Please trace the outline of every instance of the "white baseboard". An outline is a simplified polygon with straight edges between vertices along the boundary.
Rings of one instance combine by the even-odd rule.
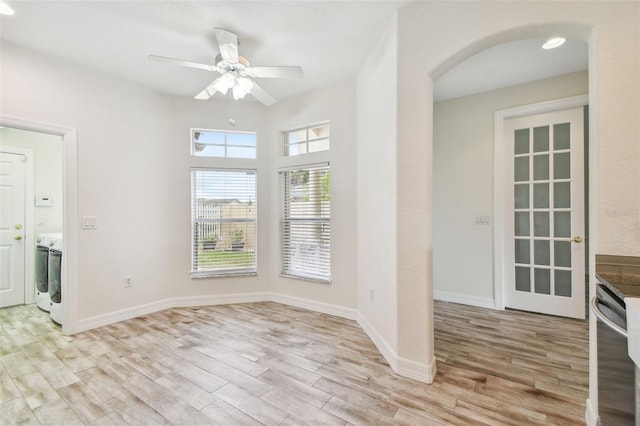
[[[437,371],[436,364],[436,359],[434,355],[430,363],[426,364],[420,363],[415,361],[402,358],[398,358],[397,367],[396,372],[400,375],[422,382],[429,384],[433,383]]]
[[[385,359],[394,372],[405,377],[429,384],[433,383],[436,373],[436,360],[434,356],[429,364],[425,364],[399,357],[396,352],[392,349],[386,341],[375,329],[364,316],[358,313],[357,321],[360,326],[365,332]]]
[[[592,405],[590,399],[586,399],[585,417],[586,425],[589,426],[599,426],[600,424],[599,417],[596,413],[593,406]]]
[[[462,304],[479,307],[491,309],[495,309],[495,304],[493,299],[487,298],[483,298],[474,296],[470,296],[462,294],[438,290],[434,290],[434,300],[438,300],[442,301]]]
[[[352,320],[356,320],[357,316],[357,312],[355,309],[311,300],[273,292],[269,294],[269,300],[273,302],[280,303],[300,308],[348,319]]]
[[[270,301],[357,321],[391,367],[397,374],[426,383],[432,383],[436,373],[436,363],[435,356],[428,365],[399,357],[372,325],[355,309],[272,292],[184,297],[167,299],[92,317],[78,321],[74,331],[81,332],[108,325],[170,308],[229,304],[250,303]]]
[[[365,332],[385,359],[391,368],[395,371],[397,371],[397,365],[398,357],[396,353],[389,345],[386,341],[368,321],[362,314],[358,312],[357,317],[357,321],[360,326]]]
[[[353,320],[357,317],[355,309],[315,301],[272,292],[261,292],[259,293],[247,293],[223,295],[212,295],[171,298],[92,317],[78,321],[75,328],[74,332],[80,332],[108,325],[166,309],[178,307],[204,306],[230,304],[263,302],[271,301],[314,311]]]

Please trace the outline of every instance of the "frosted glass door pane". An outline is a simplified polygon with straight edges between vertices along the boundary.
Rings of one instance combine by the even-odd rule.
[[[514,190],[514,195],[515,201],[514,206],[516,209],[520,209],[529,208],[529,184],[518,184],[520,185],[515,185]]]
[[[570,212],[554,212],[554,237],[565,237],[569,238],[571,234],[571,221]]]
[[[515,276],[515,287],[517,291],[522,291],[529,292],[531,291],[530,274],[530,268],[517,266]]]
[[[549,155],[538,155],[534,157],[533,161],[534,171],[534,180],[549,180]]]
[[[534,212],[534,236],[541,237],[550,237],[550,227],[549,212]]]
[[[547,240],[534,240],[534,264],[542,266],[550,266],[550,242]]]
[[[554,150],[561,150],[570,148],[570,123],[563,123],[554,125]]]
[[[515,263],[526,264],[530,264],[530,247],[528,239],[516,239],[515,242]]]
[[[514,220],[515,224],[515,236],[530,236],[530,225],[529,212],[516,212]]]
[[[555,295],[560,296],[571,297],[572,293],[571,280],[571,271],[560,270],[556,270],[554,272],[555,284],[554,282],[555,290]]]
[[[554,246],[554,262],[555,266],[567,267],[571,267],[571,243],[564,241],[555,241]]]
[[[555,182],[554,185],[554,208],[570,208],[570,182]]]
[[[517,154],[524,154],[529,153],[529,129],[521,129],[514,132],[514,152],[517,156]]]
[[[536,268],[534,271],[534,292],[538,294],[550,294],[550,269],[540,269]]]
[[[549,126],[540,127],[534,128],[534,152],[540,152],[549,151]]]
[[[514,173],[516,182],[525,181],[529,180],[529,157],[519,157],[515,158],[514,165]]]
[[[545,183],[539,184],[534,184],[534,208],[549,208],[549,184]]]
[[[564,153],[554,154],[554,179],[570,179],[570,153]]]

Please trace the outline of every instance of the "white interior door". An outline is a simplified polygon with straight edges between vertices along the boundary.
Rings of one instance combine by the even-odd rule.
[[[25,167],[26,157],[20,154],[0,153],[0,308],[25,303],[25,243],[24,236],[25,214]]]
[[[584,318],[585,312],[584,175],[584,154],[583,107],[566,110],[509,119],[504,122],[505,158],[504,200],[505,294],[505,307],[574,318]]]

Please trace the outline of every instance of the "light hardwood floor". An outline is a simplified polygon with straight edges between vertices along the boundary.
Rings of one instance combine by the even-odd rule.
[[[170,309],[65,338],[45,314],[32,305],[1,309],[0,355],[1,371],[0,415],[2,424],[185,425],[312,425],[351,424],[372,425],[397,424],[404,425],[537,424],[582,425],[588,382],[587,322],[512,311],[501,312],[441,302],[435,302],[435,340],[438,374],[432,386],[395,375],[356,322],[273,303],[262,303]]]

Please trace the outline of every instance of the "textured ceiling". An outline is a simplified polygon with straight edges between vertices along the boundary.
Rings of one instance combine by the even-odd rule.
[[[220,27],[234,32],[239,36],[241,54],[249,59],[253,65],[301,65],[306,78],[298,80],[260,79],[259,83],[270,93],[278,99],[320,88],[354,77],[389,23],[395,11],[409,1],[175,1],[9,1],[17,14],[0,18],[0,38],[122,78],[168,94],[193,97],[218,76],[214,73],[148,61],[147,55],[152,54],[211,64],[218,51],[213,28]],[[540,49],[541,40],[525,40],[495,47],[470,58],[438,80],[435,89],[436,98],[442,100],[581,70],[587,68],[587,48],[585,43],[573,41],[551,52]]]

